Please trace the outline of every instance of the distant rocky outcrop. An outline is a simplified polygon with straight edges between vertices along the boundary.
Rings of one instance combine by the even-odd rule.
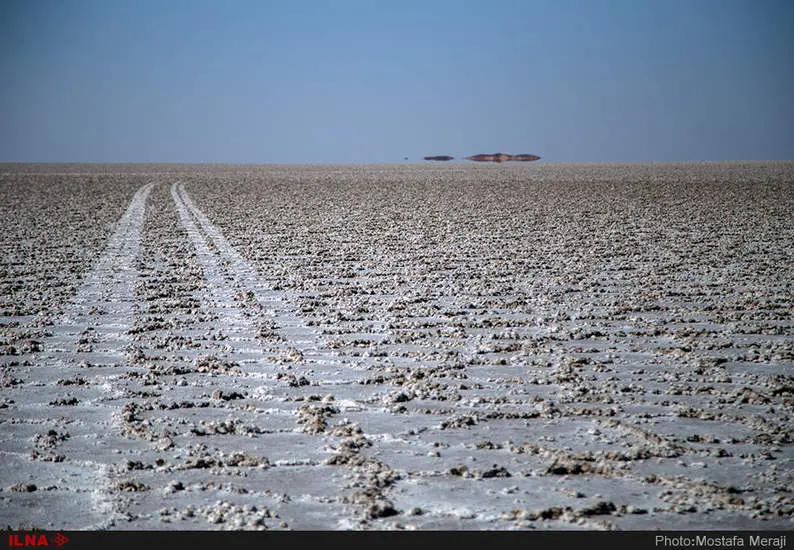
[[[467,157],[468,160],[480,162],[502,162],[508,160],[509,155],[502,153],[497,153],[495,154],[479,154]]]
[[[540,159],[540,157],[536,155],[530,154],[519,154],[517,155],[513,155],[507,160],[512,161],[520,161],[522,162],[535,161]]]
[[[467,157],[468,160],[480,162],[494,162],[517,161],[524,161],[522,162],[539,160],[540,156],[529,154],[512,155],[503,153],[497,153],[495,154],[479,154]]]
[[[428,156],[424,157],[424,160],[431,161],[448,161],[453,160],[454,157],[445,155],[440,155],[438,156]]]

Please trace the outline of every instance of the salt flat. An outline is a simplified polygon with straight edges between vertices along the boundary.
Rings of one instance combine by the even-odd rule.
[[[794,162],[617,165],[353,165],[345,166],[167,165],[0,165],[0,247],[0,526],[70,529],[792,529],[794,512]]]

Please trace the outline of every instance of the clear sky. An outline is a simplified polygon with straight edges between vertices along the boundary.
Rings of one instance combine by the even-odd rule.
[[[533,153],[553,162],[603,162],[794,159],[794,3],[790,0],[452,0],[327,0],[2,0],[0,7],[0,162],[167,162],[320,163],[420,161],[427,154],[448,154],[458,157],[484,152]]]

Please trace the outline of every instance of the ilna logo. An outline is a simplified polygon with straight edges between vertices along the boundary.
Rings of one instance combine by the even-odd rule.
[[[51,542],[55,547],[59,547],[67,543],[69,539],[61,533],[57,533],[48,537],[47,535],[38,533],[30,534],[20,534],[16,533],[8,535],[8,546],[13,548],[30,547],[49,547]]]

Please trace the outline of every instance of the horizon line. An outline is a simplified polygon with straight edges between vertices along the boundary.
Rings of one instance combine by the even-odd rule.
[[[617,160],[591,161],[540,160],[529,162],[483,162],[471,161],[465,158],[455,158],[449,161],[415,160],[376,161],[366,162],[258,162],[248,161],[239,162],[219,161],[71,161],[10,161],[0,160],[0,165],[112,165],[116,164],[137,165],[233,165],[246,166],[293,165],[297,166],[306,165],[325,166],[344,165],[414,164],[431,165],[459,164],[478,165],[526,165],[549,164],[629,164],[714,163],[749,162],[794,162],[794,158],[744,159],[658,160],[625,161]]]

